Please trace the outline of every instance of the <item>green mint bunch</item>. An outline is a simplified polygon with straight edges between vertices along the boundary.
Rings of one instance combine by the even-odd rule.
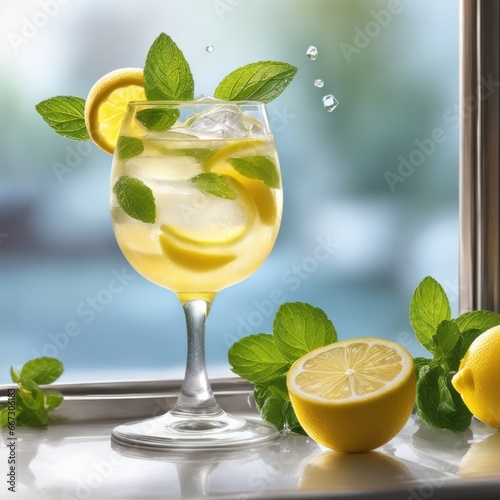
[[[262,418],[275,426],[283,434],[295,433],[305,435],[305,431],[301,427],[292,408],[286,384],[286,376],[293,363],[311,350],[337,342],[337,331],[323,310],[305,303],[295,302],[282,304],[277,311],[273,324],[273,334],[260,333],[241,338],[230,347],[228,354],[228,360],[234,373],[255,384],[254,391],[255,400],[260,410]]]
[[[57,380],[63,372],[63,364],[59,360],[49,357],[40,357],[27,362],[19,372],[11,368],[11,378],[17,385],[15,400],[15,425],[35,427],[46,427],[49,419],[49,412],[59,407],[63,400],[62,394],[56,391],[43,390],[38,386],[50,384]],[[8,407],[6,407],[0,410],[0,427],[7,427],[12,420]]]
[[[457,431],[463,431],[470,427],[472,415],[464,403],[460,395],[451,384],[451,380],[467,350],[473,341],[487,329],[500,324],[500,315],[494,312],[482,310],[467,312],[454,319],[451,318],[451,311],[448,298],[442,286],[433,278],[425,277],[416,289],[410,302],[410,320],[418,341],[434,356],[430,358],[418,357],[414,360],[417,379],[417,405],[419,417],[429,426]]]
[[[148,100],[186,101],[194,99],[194,79],[190,67],[181,50],[167,34],[161,33],[153,43],[148,51],[144,67],[144,88]],[[259,61],[240,67],[222,79],[214,91],[214,98],[230,101],[250,100],[268,103],[280,95],[290,83],[297,72],[297,68],[287,63],[276,61]],[[56,133],[73,140],[86,141],[91,140],[85,125],[85,99],[72,96],[56,96],[40,102],[35,108],[44,120]],[[158,131],[166,130],[174,124],[178,116],[176,110],[156,110],[143,110],[137,119],[148,129]]]

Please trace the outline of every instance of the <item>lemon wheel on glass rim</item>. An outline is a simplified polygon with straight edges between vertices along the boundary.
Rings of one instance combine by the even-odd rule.
[[[143,80],[143,70],[138,68],[122,68],[107,73],[96,82],[91,89],[86,100],[85,109],[85,123],[92,141],[99,147],[109,154],[113,154],[119,134],[122,121],[129,101],[140,101],[146,99]]]

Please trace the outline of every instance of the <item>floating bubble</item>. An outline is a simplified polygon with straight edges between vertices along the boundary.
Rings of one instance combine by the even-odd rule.
[[[324,108],[329,112],[331,112],[337,107],[339,103],[335,97],[331,94],[327,95],[325,95],[322,100]]]
[[[324,81],[321,79],[317,79],[314,81],[314,85],[318,88],[322,88],[324,85]]]
[[[318,57],[318,51],[316,47],[311,45],[308,49],[307,48],[306,54],[309,59],[314,60]]]
[[[214,46],[212,44],[208,44],[210,45],[207,45],[205,50],[206,50],[207,53],[212,53],[214,50]]]

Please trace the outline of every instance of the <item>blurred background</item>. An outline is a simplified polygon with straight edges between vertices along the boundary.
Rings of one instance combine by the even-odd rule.
[[[185,355],[185,325],[181,306],[173,293],[147,282],[128,265],[115,243],[108,207],[108,186],[111,158],[92,144],[73,142],[54,134],[35,111],[37,102],[56,95],[73,95],[85,98],[93,83],[108,71],[122,67],[142,67],[149,47],[160,32],[167,32],[183,51],[193,71],[197,94],[211,94],[223,76],[242,65],[259,60],[282,60],[298,66],[298,74],[287,90],[268,106],[281,162],[285,194],[284,218],[278,241],[269,259],[253,277],[220,293],[212,306],[207,333],[207,353],[210,377],[230,375],[226,350],[237,338],[251,333],[271,332],[275,311],[285,301],[304,301],[324,309],[336,327],[341,339],[363,336],[384,337],[399,341],[414,355],[426,355],[414,338],[407,316],[412,292],[424,276],[433,275],[448,292],[454,315],[458,312],[458,128],[459,1],[453,0],[164,0],[125,1],[26,0],[22,2],[2,2],[0,9],[0,149],[0,384],[9,382],[8,369],[39,355],[56,356],[65,363],[64,381],[183,378]],[[331,113],[323,109],[322,96],[333,94],[341,104]],[[318,57],[311,61],[305,53],[311,44],[318,49]],[[122,283],[121,292],[108,285],[113,278]],[[321,89],[313,84],[318,78],[325,82]]]

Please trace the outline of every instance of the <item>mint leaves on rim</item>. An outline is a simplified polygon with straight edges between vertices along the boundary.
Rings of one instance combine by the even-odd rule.
[[[151,101],[188,101],[194,99],[194,80],[190,67],[181,50],[167,34],[161,33],[152,44],[146,57],[144,69],[144,86],[147,99]],[[260,61],[240,67],[225,77],[215,90],[214,97],[223,100],[252,100],[267,103],[279,96],[289,84],[297,72],[297,68],[289,64],[277,61]],[[36,110],[55,132],[73,140],[88,141],[90,137],[85,124],[85,99],[71,96],[56,96],[43,101],[36,105]],[[177,119],[174,110],[163,112],[143,112],[137,119],[148,129],[158,131],[168,130]]]
[[[36,111],[40,114],[45,122],[58,134],[71,139],[81,141],[87,141],[91,139],[86,127],[84,115],[85,100],[81,98],[72,96],[56,96],[43,101],[35,106]]]
[[[425,277],[418,286],[413,295],[410,305],[410,320],[416,336],[422,345],[432,354],[433,358],[418,357],[414,360],[417,379],[417,405],[419,417],[429,426],[457,431],[465,431],[470,425],[472,415],[451,383],[452,376],[458,370],[460,362],[475,338],[488,329],[500,324],[500,314],[482,310],[465,313],[452,320],[449,301],[444,290],[438,282],[430,277]]]
[[[36,427],[46,427],[49,419],[48,412],[60,406],[64,398],[59,392],[42,390],[39,386],[50,384],[59,378],[63,371],[63,365],[59,360],[49,357],[40,357],[27,362],[19,372],[11,368],[11,378],[18,386],[15,397],[15,411],[8,407],[0,409],[0,427],[6,427],[12,424]]]
[[[183,101],[188,100],[192,100],[194,96],[194,80],[189,65],[182,52],[169,36],[162,32],[153,43],[147,55],[144,68],[144,85],[147,99],[152,100]]]
[[[231,186],[227,178],[222,175],[214,173],[206,172],[198,174],[190,180],[200,189],[215,196],[226,199],[236,199],[237,196],[234,190]]]
[[[294,361],[311,350],[328,345],[337,341],[337,333],[332,323],[323,311],[306,303],[295,302],[282,304],[278,309],[273,324],[273,334],[260,333],[242,338],[233,344],[229,350],[228,357],[232,371],[238,375],[255,384],[254,395],[263,419],[275,425],[279,431],[285,434],[292,433],[305,434],[297,420],[291,404],[286,386],[286,375]]]
[[[154,223],[156,219],[156,208],[155,199],[152,190],[143,181],[125,175],[120,177],[113,187],[113,191],[116,195],[118,203],[125,213],[131,217],[146,223]]]
[[[268,103],[280,95],[289,84],[297,72],[297,68],[287,63],[272,61],[261,61],[246,65],[237,69],[225,77],[219,84],[214,93],[214,97],[224,100],[235,101],[253,100]]]

